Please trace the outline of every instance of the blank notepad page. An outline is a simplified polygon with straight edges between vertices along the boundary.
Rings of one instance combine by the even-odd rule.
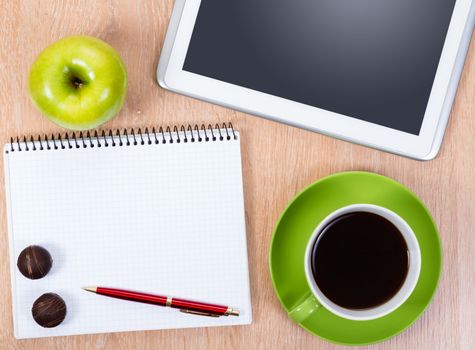
[[[91,333],[247,324],[251,323],[251,309],[245,227],[239,134],[235,131],[235,137],[212,140],[191,141],[190,133],[171,133],[148,142],[151,135],[135,135],[146,142],[134,145],[131,135],[115,138],[116,147],[112,147],[112,137],[74,141],[47,141],[5,145],[5,171],[8,214],[14,328],[16,338],[43,337]],[[126,289],[226,305],[240,310],[241,316],[216,318],[185,314],[173,309],[110,298],[81,290],[85,286],[100,286]],[[62,324],[53,329],[41,328],[32,318],[31,309],[33,302],[41,295],[48,292],[58,293],[67,303],[67,315]],[[41,280],[29,280],[18,271],[16,261],[21,251],[29,245],[41,245],[51,253],[54,262],[51,271]]]

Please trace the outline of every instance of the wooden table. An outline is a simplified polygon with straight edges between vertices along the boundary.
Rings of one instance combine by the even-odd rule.
[[[0,140],[6,144],[10,136],[51,133],[64,131],[40,115],[30,103],[27,91],[27,78],[30,65],[42,49],[64,36],[81,33],[99,37],[114,46],[124,58],[129,74],[129,92],[125,106],[119,115],[105,126],[109,128],[138,127],[174,124],[231,121],[242,133],[242,144],[248,244],[254,320],[251,326],[204,329],[155,331],[66,337],[49,339],[16,341],[13,337],[6,220],[3,177],[0,182],[0,310],[0,349],[53,349],[57,348],[114,349],[222,349],[226,348],[269,349],[333,349],[337,347],[307,333],[289,320],[274,294],[268,270],[268,254],[271,235],[278,216],[291,198],[303,188],[321,177],[343,170],[364,170],[377,172],[394,178],[410,188],[425,201],[440,228],[444,251],[444,268],[440,287],[430,308],[408,331],[371,349],[475,349],[475,117],[475,44],[471,46],[440,155],[434,161],[420,162],[385,153],[255,117],[168,92],[160,88],[155,81],[155,71],[172,7],[173,0],[47,1],[22,1],[4,0],[0,4]]]

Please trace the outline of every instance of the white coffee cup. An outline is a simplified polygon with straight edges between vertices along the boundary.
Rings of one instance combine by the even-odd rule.
[[[421,267],[421,257],[419,245],[416,237],[410,226],[397,214],[386,208],[370,204],[355,204],[338,209],[327,216],[317,227],[310,238],[307,245],[304,263],[306,278],[312,292],[304,296],[290,309],[289,314],[296,322],[300,323],[320,307],[323,307],[336,315],[347,319],[360,321],[376,319],[384,316],[395,310],[407,300],[413,291],[418,281]],[[385,218],[395,225],[403,237],[407,245],[409,258],[408,271],[405,279],[401,287],[393,297],[383,304],[373,308],[358,310],[344,308],[336,304],[326,297],[320,289],[315,281],[312,271],[312,252],[319,236],[326,225],[336,218],[351,212],[368,212],[376,214]]]

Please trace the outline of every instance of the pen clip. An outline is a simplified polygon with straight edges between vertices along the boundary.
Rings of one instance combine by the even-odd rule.
[[[216,318],[221,316],[217,314],[208,313],[204,312],[196,311],[181,309],[179,311],[184,313],[196,315],[203,316],[214,317]]]

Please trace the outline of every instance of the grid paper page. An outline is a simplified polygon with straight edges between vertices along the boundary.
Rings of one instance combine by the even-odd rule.
[[[28,338],[91,333],[247,324],[251,323],[251,308],[244,215],[239,136],[236,140],[208,142],[130,146],[18,152],[5,154],[5,167],[13,297],[14,330],[16,338]],[[97,285],[172,296],[231,306],[239,309],[242,316],[215,318],[184,314],[173,309],[110,298],[83,291],[80,287]],[[66,301],[68,312],[63,324],[51,329],[42,328],[32,319],[31,308],[36,298],[47,292],[57,293]],[[41,280],[28,280],[17,270],[16,259],[24,248],[31,244],[41,245],[51,253],[54,261],[52,270]]]

